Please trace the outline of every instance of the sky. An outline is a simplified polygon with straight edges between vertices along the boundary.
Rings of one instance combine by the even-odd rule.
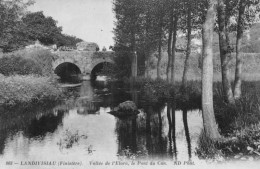
[[[54,20],[58,21],[58,26],[62,26],[63,30],[63,33],[75,36],[84,40],[84,41],[97,43],[101,49],[105,46],[108,49],[109,46],[114,44],[113,37],[113,33],[112,33],[114,25],[114,15],[112,11],[112,0],[35,0],[35,4],[29,7],[29,11],[35,12],[38,11],[43,11],[45,16],[51,16]]]

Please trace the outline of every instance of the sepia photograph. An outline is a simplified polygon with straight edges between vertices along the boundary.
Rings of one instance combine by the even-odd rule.
[[[0,0],[0,169],[211,169],[260,169],[260,0]]]

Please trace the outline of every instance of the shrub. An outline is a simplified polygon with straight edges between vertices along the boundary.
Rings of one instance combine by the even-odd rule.
[[[42,75],[42,72],[40,66],[31,59],[26,59],[19,56],[11,55],[9,56],[5,56],[1,58],[0,59],[0,73],[6,76],[14,75],[15,74],[24,75],[33,74]]]
[[[40,48],[35,48],[31,49],[27,49],[16,51],[12,53],[5,54],[0,60],[1,64],[3,62],[7,64],[3,65],[3,63],[0,67],[0,73],[7,75],[19,74],[21,75],[36,74],[46,76],[50,76],[52,73],[52,61],[54,56],[49,50]]]
[[[61,91],[53,84],[52,83],[49,78],[45,77],[25,76],[12,76],[8,77],[5,77],[0,79],[0,104],[3,104],[14,105],[18,103],[38,102],[45,99],[53,100],[57,100],[61,95]]]

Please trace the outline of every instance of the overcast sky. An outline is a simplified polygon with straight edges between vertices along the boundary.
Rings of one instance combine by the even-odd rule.
[[[46,16],[50,16],[54,19],[58,21],[58,26],[63,26],[63,33],[76,36],[88,42],[96,42],[102,50],[103,45],[108,49],[109,46],[114,44],[113,39],[113,34],[112,32],[114,24],[113,23],[114,19],[114,15],[112,11],[112,0],[35,0],[35,4],[28,9],[33,12],[38,11],[43,11]]]

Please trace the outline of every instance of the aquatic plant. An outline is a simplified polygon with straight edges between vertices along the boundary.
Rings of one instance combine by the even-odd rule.
[[[138,159],[148,157],[148,152],[147,150],[134,152],[131,150],[129,146],[126,147],[126,148],[121,151],[118,155],[119,159],[121,160],[125,160],[129,159],[134,160],[138,158]]]
[[[62,139],[61,137],[60,141],[56,144],[59,145],[60,150],[65,149],[63,148],[68,149],[69,149],[73,147],[76,143],[77,145],[80,139],[81,138],[85,138],[86,140],[87,136],[85,135],[79,135],[78,129],[77,131],[73,133],[73,132],[68,130],[67,128],[63,134]]]

